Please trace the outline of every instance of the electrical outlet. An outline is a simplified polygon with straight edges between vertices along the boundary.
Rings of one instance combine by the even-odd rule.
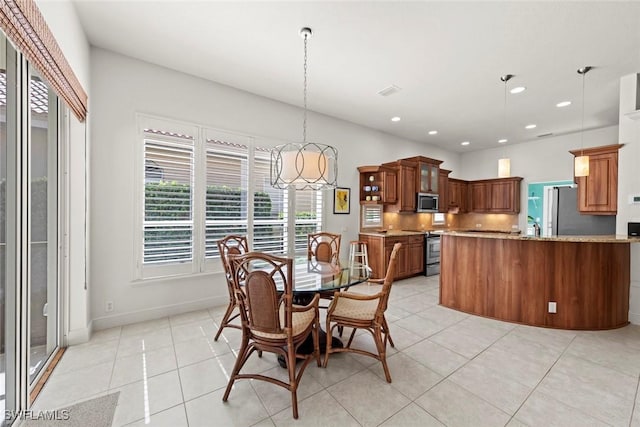
[[[517,225],[512,225],[512,229],[517,229],[520,227]]]
[[[391,223],[388,227],[389,229],[393,229],[393,225]]]
[[[112,312],[114,309],[114,305],[113,301],[106,301],[105,306],[105,312]]]
[[[482,224],[481,223],[477,223],[474,225],[478,228],[482,227]]]
[[[551,313],[557,313],[557,303],[555,302],[549,302],[548,305],[548,312]]]

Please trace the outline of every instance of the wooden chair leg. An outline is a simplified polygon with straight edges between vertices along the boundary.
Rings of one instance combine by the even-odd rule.
[[[389,342],[391,346],[395,348],[395,346],[390,334],[389,327],[386,318],[383,317],[383,324],[385,333]]]
[[[379,354],[380,360],[383,366],[383,369],[385,373],[386,380],[389,384],[392,382],[389,369],[387,364],[386,357],[386,350],[385,345],[382,338],[382,330],[381,326],[376,326],[374,329],[374,340]]]
[[[326,340],[325,355],[324,360],[323,367],[326,368],[328,363],[329,355],[331,353],[332,343],[332,331],[329,318],[328,320],[327,318],[326,325]]]
[[[312,330],[312,335],[314,342],[314,354],[316,358],[317,364],[318,367],[322,366],[320,352],[319,336],[319,332],[318,331],[320,327],[319,322],[316,322],[314,327]]]
[[[228,324],[232,313],[236,306],[236,305],[233,301],[229,303],[220,325],[213,341],[217,341],[222,331]]]
[[[355,335],[357,328],[353,328],[351,333],[350,337],[346,346],[346,348],[349,348],[351,345]]]
[[[287,347],[287,365],[289,373],[289,386],[291,394],[293,414],[293,419],[298,419],[297,391],[296,370],[296,363],[295,348],[291,342]]]

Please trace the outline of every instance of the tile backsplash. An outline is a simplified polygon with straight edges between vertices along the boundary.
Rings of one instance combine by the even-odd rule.
[[[383,213],[383,229],[406,230],[460,229],[480,229],[500,231],[513,231],[513,226],[518,226],[520,217],[516,214],[479,214],[475,213],[461,214],[445,214],[445,224],[433,224],[433,214],[425,213],[408,214],[388,213]],[[480,227],[476,226],[480,223]]]

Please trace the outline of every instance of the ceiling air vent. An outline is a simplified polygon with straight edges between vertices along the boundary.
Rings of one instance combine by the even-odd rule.
[[[553,133],[551,132],[547,133],[537,135],[538,138],[548,137],[553,135]]]
[[[379,95],[384,96],[389,96],[394,94],[403,89],[395,85],[391,85],[377,92]]]

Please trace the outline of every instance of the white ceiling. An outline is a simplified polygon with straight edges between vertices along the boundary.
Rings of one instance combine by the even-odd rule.
[[[640,2],[431,2],[369,1],[311,2],[177,1],[74,1],[90,44],[294,105],[302,106],[303,42],[298,33],[302,26],[312,27],[314,34],[309,43],[309,109],[399,136],[460,152],[500,146],[497,141],[506,134],[510,144],[538,140],[537,134],[575,132],[581,129],[582,81],[575,69],[585,65],[596,67],[586,76],[584,129],[618,124],[619,77],[640,71]],[[507,87],[524,86],[528,89],[519,95],[507,95],[506,127],[504,117],[504,86],[499,77],[507,73],[515,75]],[[387,98],[376,92],[394,83],[403,90]],[[568,99],[573,104],[559,109],[555,104]],[[309,136],[313,140],[313,122],[309,121]],[[524,130],[528,123],[538,124],[536,129]],[[396,115],[403,119],[396,124],[389,119]],[[472,141],[467,148],[459,144],[464,140]],[[426,134],[431,129],[439,130],[436,136]]]

